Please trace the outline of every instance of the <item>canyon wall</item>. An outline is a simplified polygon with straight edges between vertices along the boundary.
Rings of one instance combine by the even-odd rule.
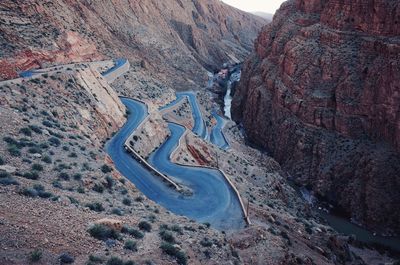
[[[242,78],[233,100],[233,118],[244,125],[249,140],[267,149],[282,165],[298,183],[309,186],[321,197],[341,208],[355,220],[371,229],[387,233],[400,232],[400,155],[400,5],[399,1],[369,0],[346,1],[322,0],[292,0],[284,3],[276,14],[272,23],[264,28],[255,43],[255,51],[245,63]]]
[[[133,63],[137,61],[160,79],[179,89],[188,89],[188,81],[192,81],[198,85],[203,84],[207,77],[204,69],[211,70],[227,61],[241,61],[253,50],[253,42],[261,28],[267,21],[254,15],[236,9],[216,0],[167,0],[163,1],[149,0],[94,1],[90,0],[71,1],[67,0],[49,1],[35,0],[27,2],[20,0],[5,0],[0,3],[0,74],[0,78],[5,79],[15,77],[19,71],[63,63],[121,57],[127,58]]]

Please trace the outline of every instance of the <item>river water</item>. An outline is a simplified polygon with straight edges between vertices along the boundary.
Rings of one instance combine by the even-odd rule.
[[[227,83],[227,90],[224,99],[224,114],[226,118],[232,119],[231,114],[231,110],[232,96],[232,90],[233,84],[240,81],[241,73],[241,72],[240,68],[236,68],[231,74],[229,79]]]
[[[318,202],[317,200],[310,191],[304,188],[300,188],[299,191],[304,200],[309,204],[314,207],[318,207],[318,211],[319,215],[327,221],[330,226],[338,232],[342,234],[349,235],[354,235],[358,241],[365,243],[372,244],[378,244],[392,249],[398,252],[400,251],[400,237],[387,237],[376,235],[372,232],[367,230],[345,218],[335,215],[331,213],[327,210],[317,206]]]

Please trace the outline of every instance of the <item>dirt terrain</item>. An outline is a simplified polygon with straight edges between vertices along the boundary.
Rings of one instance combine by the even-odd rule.
[[[253,42],[266,20],[228,6],[218,0],[106,1],[78,0],[39,1],[5,0],[0,2],[0,80],[0,105],[0,264],[8,265],[45,264],[129,265],[172,264],[272,264],[344,264],[349,265],[391,263],[397,258],[389,251],[360,243],[351,236],[340,235],[327,225],[303,199],[287,180],[289,176],[284,162],[282,166],[265,152],[247,145],[247,136],[235,122],[229,121],[223,130],[230,146],[226,151],[192,133],[194,120],[189,102],[185,99],[173,108],[160,112],[159,108],[175,100],[177,91],[194,90],[197,94],[197,100],[208,131],[216,124],[211,111],[221,109],[214,97],[206,88],[209,72],[220,68],[223,63],[236,63],[244,60],[253,51]],[[149,116],[132,135],[131,146],[145,159],[171,135],[166,122],[172,121],[188,128],[170,159],[179,164],[216,168],[223,171],[238,191],[249,214],[251,224],[241,230],[223,231],[170,212],[147,198],[126,178],[118,172],[105,150],[106,143],[126,122],[129,113],[120,100],[120,96],[141,100],[148,106]],[[101,74],[113,65],[110,59],[127,58],[130,68],[110,84]],[[44,73],[30,77],[15,79],[21,71],[50,67]],[[260,52],[265,34],[265,29],[258,39],[256,49]],[[309,10],[313,5],[298,1],[301,8]],[[386,36],[395,27],[383,31]],[[251,59],[244,67],[249,70]],[[252,74],[246,73],[244,82]]]

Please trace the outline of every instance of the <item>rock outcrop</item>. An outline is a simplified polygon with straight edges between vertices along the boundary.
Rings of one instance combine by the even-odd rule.
[[[71,1],[65,0],[49,1],[35,0],[28,3],[24,1],[5,0],[0,3],[1,34],[0,69],[1,78],[5,79],[15,76],[18,71],[55,64],[88,60],[94,60],[104,57],[112,58],[119,57],[127,58],[132,62],[146,62],[146,68],[162,79],[178,88],[181,83],[187,90],[187,82],[191,80],[202,85],[206,77],[204,68],[212,70],[224,62],[243,60],[253,48],[253,42],[262,26],[268,22],[261,18],[233,8],[217,0],[199,0],[135,1],[131,0],[117,1],[95,1],[87,0]]]
[[[233,100],[233,115],[235,120],[242,123],[250,140],[267,149],[299,183],[311,186],[316,193],[342,209],[356,221],[380,232],[400,232],[400,211],[398,206],[400,202],[400,72],[400,3],[396,1],[374,1],[292,0],[283,4],[271,24],[265,27],[255,43],[256,51],[245,64],[242,79]]]

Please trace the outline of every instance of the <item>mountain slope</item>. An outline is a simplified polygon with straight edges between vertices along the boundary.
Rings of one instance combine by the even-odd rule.
[[[318,195],[339,207],[356,221],[381,232],[400,232],[400,211],[397,206],[400,202],[400,117],[399,113],[400,97],[400,52],[399,23],[400,5],[398,1],[347,1],[319,0],[312,1],[292,0],[283,4],[270,25],[265,27],[255,43],[256,51],[246,63],[242,79],[234,98],[233,109],[235,120],[242,122],[250,139],[254,142],[270,150],[271,154],[283,165],[300,184],[309,185]]]
[[[269,21],[272,21],[274,14],[263,12],[253,12],[253,14],[261,17]]]
[[[216,0],[194,0],[140,1],[127,0],[119,1],[92,1],[88,0],[70,1],[66,0],[50,1],[15,1],[8,0],[0,2],[1,33],[0,37],[1,49],[0,73],[3,78],[15,77],[17,71],[24,70],[49,64],[124,56],[131,60],[138,61],[158,75],[161,80],[182,89],[187,85],[186,81],[190,79],[200,84],[205,76],[204,67],[210,70],[224,62],[243,60],[252,49],[252,43],[261,27],[266,23],[262,18],[240,11]],[[179,85],[169,79],[172,75]]]

